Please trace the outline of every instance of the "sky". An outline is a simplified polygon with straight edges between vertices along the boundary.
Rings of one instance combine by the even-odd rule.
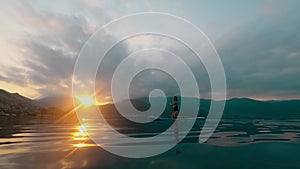
[[[5,0],[0,2],[0,87],[11,92],[17,92],[32,99],[58,95],[70,95],[72,90],[72,79],[75,62],[83,46],[91,35],[104,25],[115,19],[128,15],[140,12],[160,12],[167,13],[184,18],[201,29],[211,41],[215,47],[223,64],[226,77],[228,98],[239,97],[246,97],[263,100],[290,99],[300,99],[300,2],[296,0],[265,0],[239,1],[235,0],[221,1],[200,1],[166,0],[122,1],[108,0],[104,1],[90,0],[77,0],[71,1],[54,0],[50,1],[38,0],[21,1],[17,0]],[[201,63],[194,63],[192,54],[178,42],[165,37],[144,35],[130,38],[115,46],[107,55],[103,65],[98,71],[96,83],[103,99],[109,100],[111,79],[115,69],[124,58],[136,50],[148,47],[157,47],[184,54],[184,59],[191,68],[196,78],[201,95],[206,98],[210,98],[210,86],[207,73]],[[161,88],[168,95],[178,95],[178,87],[172,77],[166,73],[155,70],[150,70],[139,74],[133,80],[129,91],[133,97],[141,97],[148,95],[150,91],[156,88]],[[150,62],[167,62],[171,67],[178,68],[174,61],[167,60],[162,56],[149,56]],[[113,33],[105,35],[105,40],[109,41],[116,38]],[[121,29],[131,29],[125,27]]]

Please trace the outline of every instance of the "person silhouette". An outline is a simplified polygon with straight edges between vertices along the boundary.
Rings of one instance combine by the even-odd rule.
[[[172,118],[175,119],[176,119],[179,113],[178,103],[178,99],[176,95],[175,97],[174,95],[173,100],[175,102],[171,103],[170,102],[170,107],[171,105],[173,109],[172,114]]]
[[[178,100],[177,96],[174,96],[173,101],[173,103],[170,103],[170,106],[172,106],[172,117],[174,120],[177,119],[179,113]],[[178,124],[177,120],[175,121],[174,121],[173,125],[172,123],[175,139],[175,143],[178,144],[179,142],[179,131]],[[175,152],[178,154],[181,152],[178,150]]]

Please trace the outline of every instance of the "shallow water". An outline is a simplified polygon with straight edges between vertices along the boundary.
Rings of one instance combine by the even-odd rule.
[[[85,133],[85,126],[71,123],[57,124],[50,122],[46,123],[37,121],[26,123],[1,126],[0,131],[0,168],[28,168],[32,169],[49,168],[135,168],[206,168],[271,168],[300,168],[300,120],[252,120],[222,120],[214,134],[203,144],[198,144],[198,138],[203,122],[197,121],[193,128],[185,138],[177,146],[162,154],[153,157],[136,159],[126,158],[114,155],[104,150],[93,143]],[[150,123],[148,127],[152,130],[138,131],[129,127],[118,128],[118,131],[132,137],[147,137],[159,134],[158,131],[163,127],[172,125],[165,122],[161,121]],[[111,146],[110,136],[113,132],[107,128],[103,127],[100,132],[107,140],[103,146]],[[173,132],[167,133],[168,138],[165,143],[144,143],[149,145],[174,143],[176,136]],[[116,146],[127,146],[123,143]],[[181,137],[182,133],[179,131],[177,134]]]

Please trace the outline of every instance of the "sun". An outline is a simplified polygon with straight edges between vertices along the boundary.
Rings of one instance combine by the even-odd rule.
[[[94,105],[97,103],[90,97],[78,97],[78,98],[82,105],[83,104],[85,106],[89,106]]]

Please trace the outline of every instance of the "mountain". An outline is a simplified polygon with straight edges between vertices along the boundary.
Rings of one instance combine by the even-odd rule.
[[[12,114],[16,115],[21,114],[33,114],[39,111],[42,107],[39,103],[35,101],[20,95],[21,94],[15,93],[10,93],[2,89],[0,89],[0,115],[7,115]]]
[[[44,107],[56,107],[62,110],[67,111],[73,108],[73,101],[72,97],[68,96],[50,96],[52,97],[47,97],[40,99],[36,100],[38,103]]]
[[[299,119],[300,117],[300,100],[296,100],[276,101],[260,101],[247,98],[235,98],[226,101],[226,104],[223,116],[225,117],[223,118],[252,118],[273,119],[295,119],[295,118]]]
[[[20,103],[29,104],[35,106],[40,106],[40,104],[34,100],[27,98],[23,96],[18,93],[10,93],[2,89],[0,89],[0,100],[2,104],[9,104],[13,102],[16,103]]]
[[[45,106],[45,102],[41,102],[24,97],[17,93],[11,93],[4,90],[0,88],[0,126],[8,126],[16,124],[26,123],[30,121],[33,122],[53,122],[58,123],[77,122],[76,113],[74,112],[69,113],[68,116],[64,116],[67,112],[55,106],[60,104],[57,103],[65,103],[65,100],[58,100],[51,105]]]
[[[260,101],[247,98],[234,98],[226,101],[224,110],[222,118],[227,119],[300,119],[300,100],[275,101]],[[210,108],[211,100],[206,99],[186,98],[187,100],[188,107],[192,107],[194,102],[200,102],[199,113],[198,111],[198,116],[202,116],[206,117]],[[134,106],[139,110],[147,110],[150,106],[148,98],[138,98],[140,99],[135,99],[131,101]],[[118,115],[117,110],[113,104],[109,104],[104,106],[101,106],[101,110],[103,110],[107,116]],[[171,113],[170,107],[167,104],[165,109],[161,116],[169,117]],[[172,98],[168,96],[167,101],[168,103],[172,102]],[[129,101],[125,101],[121,104],[129,104]],[[162,98],[153,98],[158,100]],[[181,98],[179,98],[179,103],[181,102]]]
[[[247,98],[234,98],[226,101],[222,119],[223,118],[228,119],[300,119],[300,100],[272,101],[260,101]],[[63,110],[59,112],[65,112],[71,110],[73,107],[73,102],[72,97],[66,96],[59,96],[49,97],[37,100],[33,100],[20,95],[17,93],[10,93],[4,90],[0,89],[0,115],[4,113],[23,114],[29,113],[33,114],[37,112],[50,110]],[[207,99],[185,98],[187,106],[192,108],[196,102],[200,102],[198,116],[207,116],[210,107],[211,101]],[[139,98],[128,101],[124,101],[119,104],[127,106],[131,102],[136,109],[143,111],[147,110],[150,106],[148,98]],[[99,106],[101,110],[104,110],[105,116],[108,117],[114,116],[121,117],[117,110],[113,104],[106,104],[108,105]],[[169,117],[171,113],[171,108],[167,105],[162,115],[163,116]],[[161,102],[163,98],[152,98],[154,102]],[[172,97],[167,97],[167,103],[172,102]],[[181,103],[181,99],[179,96],[179,103]]]

